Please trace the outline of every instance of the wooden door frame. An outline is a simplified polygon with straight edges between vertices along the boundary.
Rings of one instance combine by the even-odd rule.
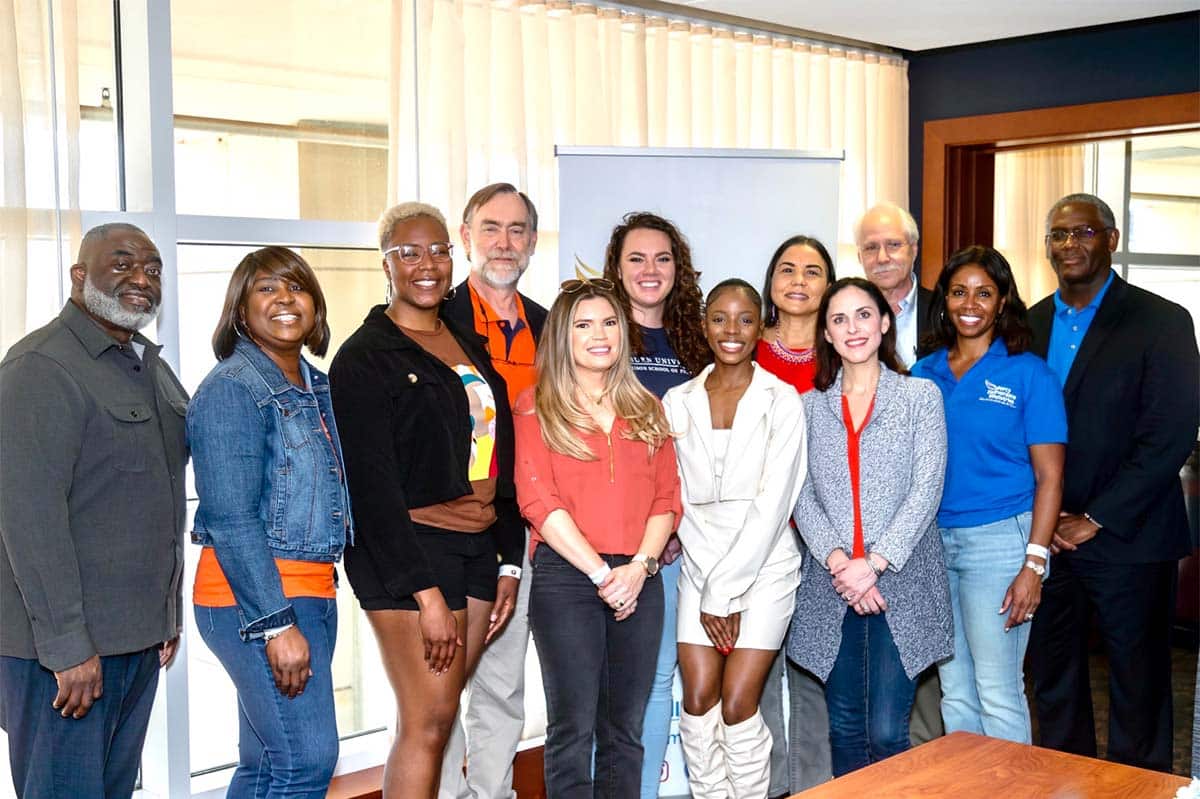
[[[969,244],[993,244],[994,155],[997,148],[1041,146],[1082,142],[1200,127],[1200,92],[928,121],[924,126],[924,140],[921,239],[921,283],[932,288],[948,255]]]

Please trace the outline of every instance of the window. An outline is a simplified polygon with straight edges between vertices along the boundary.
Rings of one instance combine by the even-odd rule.
[[[1120,173],[1124,183],[1122,209],[1114,208],[1114,213],[1123,214],[1117,221],[1123,232],[1119,251],[1114,254],[1113,262],[1125,279],[1182,305],[1191,313],[1194,326],[1200,319],[1200,132],[1142,136],[1107,145],[1109,169]]]
[[[1125,279],[1180,304],[1190,311],[1194,321],[1200,319],[1200,131],[1149,135],[1084,144],[1024,149],[996,154],[995,243],[1011,262],[1023,297],[1032,305],[1057,286],[1042,245],[1045,213],[1056,199],[1073,192],[1089,192],[1102,198],[1112,208],[1121,235],[1118,250],[1113,253],[1113,266]]]
[[[175,129],[175,192],[178,213],[350,221],[374,219],[386,201],[389,94],[390,3],[380,0],[306,0],[286,5],[225,0],[183,0],[171,3],[172,64]]]

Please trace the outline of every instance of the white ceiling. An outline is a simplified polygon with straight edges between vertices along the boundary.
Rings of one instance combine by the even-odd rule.
[[[1198,0],[676,0],[680,5],[908,50],[922,50],[1166,15],[1200,9]]]

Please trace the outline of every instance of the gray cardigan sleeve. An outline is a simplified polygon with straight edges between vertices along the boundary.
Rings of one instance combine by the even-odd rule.
[[[808,432],[809,453],[808,474],[804,480],[793,514],[797,529],[809,552],[822,569],[826,569],[826,562],[832,551],[845,546],[844,536],[840,534],[816,494],[816,482],[811,476],[814,458],[822,457],[823,453],[811,451],[814,438],[814,426],[821,423],[823,409],[816,405],[821,392],[811,391],[803,397],[806,424]]]
[[[911,446],[911,464],[908,493],[889,524],[870,549],[888,559],[890,570],[901,571],[920,538],[929,528],[935,517],[941,500],[947,455],[947,442],[943,403],[939,390],[932,381],[916,378],[902,378],[907,384],[907,400],[913,422]]]

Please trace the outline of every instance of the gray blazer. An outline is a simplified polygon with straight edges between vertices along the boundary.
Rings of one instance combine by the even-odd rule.
[[[914,678],[929,665],[953,654],[953,623],[942,547],[935,520],[942,492],[946,459],[946,432],[941,395],[932,381],[898,375],[885,367],[881,369],[873,412],[860,437],[861,511],[866,549],[886,557],[891,565],[876,583],[888,606],[885,615],[908,678]],[[803,396],[809,436],[808,474],[793,515],[811,556],[805,558],[787,645],[788,657],[823,681],[827,679],[839,651],[843,614],[852,612],[834,590],[825,563],[830,553],[838,547],[851,554],[853,541],[853,500],[850,486],[846,436],[841,407],[841,374],[827,391],[810,391]]]

